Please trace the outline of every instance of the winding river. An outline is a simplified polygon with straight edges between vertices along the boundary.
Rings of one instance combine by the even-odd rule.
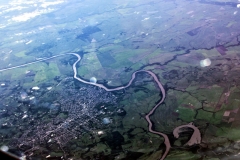
[[[0,72],[1,72],[18,68],[22,67],[39,62],[44,61],[55,58],[60,56],[69,55],[73,55],[77,57],[77,61],[74,63],[72,67],[74,72],[74,78],[79,81],[86,84],[98,86],[98,87],[102,88],[107,91],[112,91],[121,90],[130,86],[135,78],[137,73],[142,72],[143,72],[147,73],[153,77],[155,82],[156,82],[162,93],[162,97],[160,101],[155,105],[145,117],[145,118],[148,123],[148,128],[149,132],[160,135],[161,136],[164,138],[164,143],[166,147],[166,148],[161,158],[161,160],[165,159],[171,147],[169,139],[167,135],[161,132],[155,131],[152,128],[152,123],[150,119],[150,117],[159,106],[161,104],[162,104],[166,96],[165,90],[161,83],[157,77],[153,72],[145,70],[140,70],[136,71],[133,73],[131,78],[127,85],[110,89],[101,84],[93,83],[86,81],[78,77],[77,76],[77,71],[76,67],[77,63],[81,60],[81,56],[76,53],[72,52],[68,52],[70,53],[61,54],[47,58],[43,58],[39,60],[38,60],[28,63],[16,66],[3,69],[0,70]]]

